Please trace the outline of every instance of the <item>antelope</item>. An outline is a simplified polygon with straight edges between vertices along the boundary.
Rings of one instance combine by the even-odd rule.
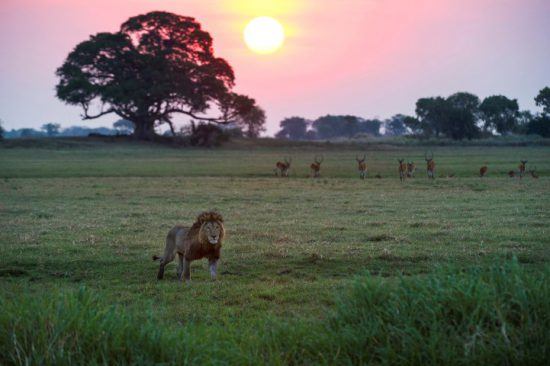
[[[399,174],[400,180],[402,183],[405,179],[407,171],[407,164],[403,163],[404,159],[398,159],[399,165]]]
[[[282,177],[288,177],[289,170],[291,163],[291,157],[288,158],[284,157],[284,162],[278,161],[276,164],[275,174],[277,177],[279,172],[281,176]]]
[[[529,172],[534,179],[538,179],[539,177],[537,173],[536,172],[536,166],[531,170],[529,170]]]
[[[365,179],[367,174],[367,165],[365,162],[366,158],[366,154],[365,153],[362,159],[359,159],[358,155],[357,157],[356,155],[356,160],[358,164],[358,167],[359,175],[361,179]]]
[[[524,173],[525,173],[527,160],[521,160],[521,162],[519,166],[518,165],[519,170],[519,174],[520,180],[523,177]]]
[[[321,156],[319,160],[317,156],[315,156],[314,161],[310,166],[313,178],[318,178],[320,175],[320,171],[321,163],[322,163],[324,159],[322,155]]]
[[[510,178],[516,177],[515,176],[515,172],[512,170],[511,170],[507,173]]]
[[[488,168],[487,166],[482,166],[479,171],[480,177],[484,177],[486,175]]]
[[[426,152],[425,155],[425,160],[427,164],[427,172],[428,178],[434,179],[435,177],[435,163],[433,159],[433,152],[430,151],[430,157],[429,159]]]
[[[413,178],[416,170],[416,164],[413,162],[409,162],[407,163],[407,167],[406,176],[409,178]]]

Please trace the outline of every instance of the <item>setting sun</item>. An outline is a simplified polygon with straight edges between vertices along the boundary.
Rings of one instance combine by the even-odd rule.
[[[244,36],[245,42],[250,49],[256,53],[265,54],[274,52],[280,48],[284,41],[285,36],[283,27],[278,21],[270,17],[263,16],[255,18],[248,23],[244,30]]]

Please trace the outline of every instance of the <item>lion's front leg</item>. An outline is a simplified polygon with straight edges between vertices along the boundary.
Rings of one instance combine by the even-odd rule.
[[[209,267],[212,281],[213,280],[215,280],[217,275],[217,264],[218,260],[216,259],[213,259],[209,260]]]

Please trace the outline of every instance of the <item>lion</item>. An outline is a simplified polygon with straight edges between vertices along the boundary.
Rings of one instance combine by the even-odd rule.
[[[190,279],[190,265],[192,261],[204,258],[208,258],[211,278],[215,280],[217,273],[217,263],[220,257],[220,253],[225,231],[223,222],[223,218],[219,213],[210,211],[201,213],[191,227],[177,225],[170,230],[166,238],[166,244],[163,256],[153,256],[153,260],[160,260],[160,266],[157,277],[159,280],[163,279],[165,266],[169,263],[174,260],[176,253],[178,254],[179,262],[177,269],[177,277],[181,282],[184,276],[187,283]]]

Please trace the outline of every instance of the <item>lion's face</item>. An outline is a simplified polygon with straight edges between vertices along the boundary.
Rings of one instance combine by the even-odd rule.
[[[223,237],[223,227],[221,223],[214,221],[210,221],[203,224],[202,229],[203,236],[211,245],[216,245],[220,242]]]

